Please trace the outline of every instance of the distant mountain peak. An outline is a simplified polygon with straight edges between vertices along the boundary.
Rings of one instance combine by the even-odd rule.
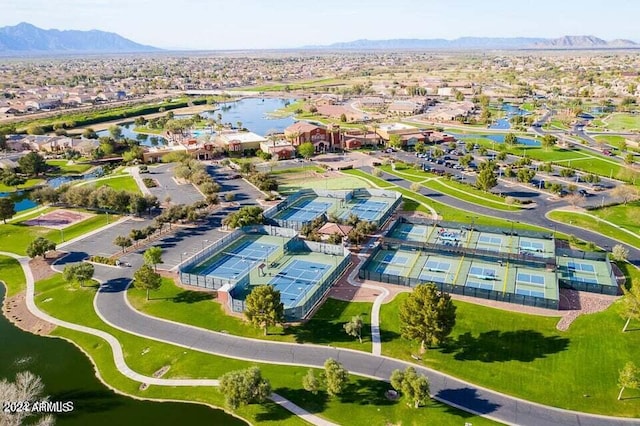
[[[372,50],[379,49],[403,49],[407,50],[414,49],[450,49],[454,50],[503,49],[540,49],[569,48],[579,49],[590,48],[640,48],[638,44],[630,40],[614,40],[609,42],[591,35],[572,36],[568,35],[555,39],[523,37],[463,37],[451,40],[443,39],[394,39],[376,40],[360,39],[348,42],[342,42],[321,46],[304,46],[310,48],[347,50],[368,49]]]
[[[154,47],[138,44],[115,33],[96,30],[84,31],[72,30],[42,29],[27,22],[20,22],[19,25],[0,27],[0,55],[20,55],[66,53],[110,53],[147,52],[160,50]]]

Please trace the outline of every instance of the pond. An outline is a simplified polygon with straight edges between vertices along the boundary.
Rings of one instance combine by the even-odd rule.
[[[166,145],[166,140],[163,136],[159,135],[151,135],[140,133],[138,133],[133,130],[136,126],[132,121],[128,123],[124,123],[117,126],[121,129],[123,137],[139,141],[140,145],[149,146]],[[110,136],[109,130],[102,130],[95,133],[100,137]]]
[[[67,183],[71,182],[75,180],[85,180],[97,178],[103,176],[104,174],[102,167],[97,167],[90,172],[82,175],[62,176],[54,178],[48,179],[46,182],[50,187],[54,188],[58,188],[63,185]]]
[[[26,210],[36,207],[39,204],[29,199],[27,191],[16,191],[14,192],[0,192],[0,198],[10,198],[14,203],[14,208],[17,213]]]
[[[515,116],[524,116],[530,114],[528,111],[524,110],[517,106],[510,104],[504,103],[501,109],[506,112],[505,117],[496,120],[488,127],[491,129],[507,130],[511,128],[510,119]]]
[[[117,394],[105,386],[96,378],[92,364],[82,352],[67,341],[38,336],[23,331],[14,326],[2,314],[0,317],[0,378],[14,379],[16,373],[27,370],[41,377],[45,385],[45,393],[54,401],[74,401],[74,411],[56,416],[56,426],[112,426],[168,425],[183,424],[187,425],[204,424],[227,425],[246,425],[246,423],[222,411],[196,404],[168,402],[163,403],[137,400]],[[0,300],[4,298],[5,288],[0,283]]]
[[[248,98],[237,101],[220,104],[216,111],[208,111],[200,114],[209,119],[217,119],[220,113],[222,123],[229,123],[235,127],[239,122],[250,131],[258,134],[264,136],[273,131],[281,132],[296,121],[293,117],[276,118],[268,116],[271,113],[282,108],[295,101],[295,99],[271,98]]]

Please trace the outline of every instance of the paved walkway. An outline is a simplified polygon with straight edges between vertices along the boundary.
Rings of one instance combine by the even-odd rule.
[[[619,230],[628,234],[636,238],[640,239],[640,235],[628,229],[622,227],[614,223],[583,211],[577,209],[567,208],[561,208],[552,211],[566,212],[576,214],[587,216],[597,222],[601,222]],[[549,218],[548,215],[551,211],[547,213],[547,218],[552,221],[570,226],[580,229],[582,228],[576,225],[568,224],[564,222],[557,220]],[[614,239],[622,244],[629,244],[614,237],[607,237],[613,239]]]
[[[19,261],[25,275],[26,283],[26,296],[25,300],[28,310],[34,315],[41,319],[57,326],[93,335],[104,339],[111,347],[116,368],[123,375],[133,380],[147,385],[166,386],[190,386],[194,387],[201,386],[219,386],[219,380],[215,379],[164,379],[147,376],[137,373],[128,366],[124,358],[122,347],[117,339],[107,332],[57,319],[39,309],[35,303],[35,285],[32,272],[29,266],[29,258],[12,253],[0,251],[0,255],[9,256]],[[310,413],[292,402],[277,394],[273,393],[270,397],[275,403],[312,424],[320,426],[333,426],[334,424]],[[164,343],[172,344],[171,340]],[[145,336],[133,333],[144,338]]]

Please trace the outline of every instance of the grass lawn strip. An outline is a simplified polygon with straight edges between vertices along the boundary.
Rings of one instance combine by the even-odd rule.
[[[384,188],[398,191],[408,198],[413,199],[422,204],[431,207],[441,215],[445,220],[463,222],[469,222],[469,212],[456,209],[447,205],[433,200],[423,195],[415,193],[409,190],[390,183],[360,170],[345,170],[341,173],[363,177],[369,180],[377,186],[383,187],[379,183],[385,184]],[[476,218],[475,223],[477,224],[507,228],[511,227],[512,223],[505,220],[478,214],[473,214]],[[515,226],[519,229],[527,229],[541,231],[549,231],[543,228],[518,222]]]
[[[567,332],[560,332],[555,327],[558,319],[517,313],[457,301],[457,322],[449,343],[440,348],[430,349],[421,357],[423,364],[489,388],[547,405],[600,414],[634,417],[640,416],[640,405],[636,402],[640,395],[640,390],[632,390],[623,401],[616,401],[618,373],[627,361],[640,359],[640,334],[635,332],[621,333],[624,321],[617,312],[617,304],[602,312],[578,317]],[[408,294],[400,294],[391,302],[381,307],[381,333],[384,355],[407,360],[419,350],[419,344],[400,338],[399,307]],[[639,285],[640,272],[631,266],[634,284]]]
[[[0,255],[0,281],[2,281],[6,284],[7,292],[7,297],[11,297],[25,290],[26,284],[24,274],[20,265],[17,260],[7,256]]]
[[[179,287],[172,280],[164,278],[162,287],[151,295],[152,300],[146,301],[146,292],[132,287],[127,291],[127,297],[134,308],[149,315],[214,331],[227,333],[245,337],[294,343],[305,343],[328,344],[339,347],[371,352],[370,325],[370,314],[373,303],[357,302],[350,303],[329,298],[319,309],[312,319],[300,326],[280,327],[272,327],[266,337],[262,330],[253,326],[241,318],[227,315],[219,303],[214,300],[214,294],[190,290]],[[363,343],[352,337],[347,335],[342,326],[356,315],[363,317]]]
[[[129,175],[119,175],[115,176],[110,176],[97,179],[93,180],[82,181],[79,185],[93,185],[97,188],[104,186],[108,186],[114,189],[119,190],[125,190],[132,193],[141,194],[141,191],[133,177]]]
[[[376,424],[396,423],[402,420],[412,424],[456,424],[467,419],[473,419],[474,424],[494,424],[486,419],[470,415],[442,404],[432,402],[429,409],[416,410],[409,408],[401,401],[390,403],[379,390],[388,389],[389,385],[378,381],[352,376],[349,390],[339,399],[326,400],[321,393],[315,396],[302,389],[301,380],[308,368],[254,363],[216,356],[134,336],[104,324],[93,310],[94,288],[80,288],[66,284],[59,273],[48,279],[38,283],[36,300],[39,307],[55,317],[108,332],[118,339],[122,345],[127,363],[134,371],[149,375],[167,365],[172,366],[163,378],[216,378],[228,371],[247,367],[251,365],[259,365],[265,377],[269,379],[275,392],[281,394],[309,411],[324,407],[321,414],[330,420],[343,424],[352,424],[353,412],[361,414],[361,418]],[[200,388],[181,388],[177,390],[169,387],[152,386],[145,391],[140,391],[138,383],[120,375],[115,369],[109,346],[99,338],[70,330],[57,328],[54,334],[74,338],[82,336],[81,341],[76,341],[94,358],[104,379],[110,384],[127,393],[144,397],[183,399],[205,402],[218,406],[223,406],[223,397],[216,389]],[[238,414],[254,423],[295,425],[302,424],[300,419],[269,402],[266,406],[252,405],[239,409]],[[371,409],[377,407],[378,411]]]
[[[630,245],[640,249],[640,236],[633,232],[618,225],[614,225],[602,220],[597,216],[582,212],[562,211],[556,210],[548,213],[547,216],[549,219],[580,228],[587,229],[606,236],[610,238]]]
[[[90,164],[69,163],[69,160],[46,160],[46,163],[51,166],[60,167],[60,174],[82,174],[94,166]]]

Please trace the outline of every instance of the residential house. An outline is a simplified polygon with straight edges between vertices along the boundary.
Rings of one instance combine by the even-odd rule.
[[[324,152],[331,148],[340,146],[340,132],[338,126],[325,127],[302,121],[298,121],[285,129],[284,133],[286,138],[290,140],[293,146],[298,146],[303,143],[310,142],[314,145],[316,152]]]

